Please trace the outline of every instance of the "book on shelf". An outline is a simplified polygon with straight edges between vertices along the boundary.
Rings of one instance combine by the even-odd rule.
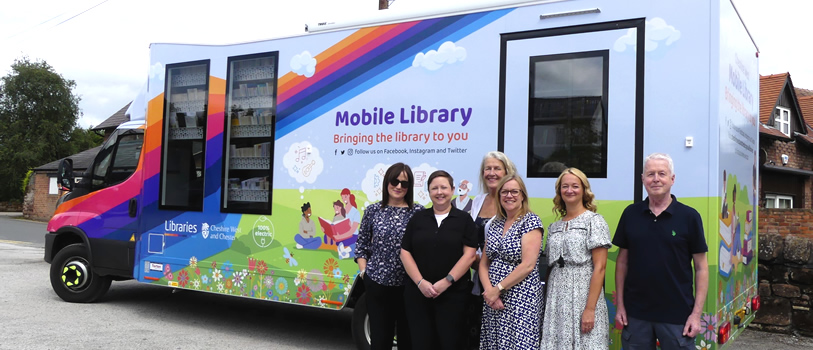
[[[257,84],[253,84],[250,87],[249,84],[239,84],[237,88],[234,88],[232,92],[232,96],[236,98],[257,97],[264,96],[268,96],[272,95],[273,91],[273,85],[266,83],[261,83]]]
[[[238,178],[229,178],[228,181],[228,188],[233,190],[237,190],[241,189],[241,180]]]
[[[245,190],[268,190],[269,188],[268,177],[255,177],[240,181],[240,189]]]
[[[248,115],[241,116],[237,118],[237,125],[243,126],[248,125],[267,125],[272,123],[272,116],[269,112],[264,112],[260,114],[255,113],[255,115],[248,116]]]
[[[236,145],[230,145],[230,157],[269,157],[271,152],[271,146],[270,142],[265,142],[247,146],[239,147]]]

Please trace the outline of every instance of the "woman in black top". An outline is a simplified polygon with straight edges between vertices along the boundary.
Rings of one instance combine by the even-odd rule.
[[[447,172],[441,170],[433,172],[429,177],[428,187],[433,209],[417,212],[408,223],[401,245],[401,259],[408,276],[415,283],[406,283],[404,294],[407,319],[409,323],[412,342],[415,349],[460,349],[464,348],[465,316],[465,305],[470,289],[470,279],[469,268],[474,260],[477,243],[476,230],[470,215],[452,206],[451,202],[453,194],[453,179]]]
[[[409,339],[409,328],[404,311],[403,297],[406,274],[398,256],[401,251],[401,239],[407,224],[414,214],[425,208],[413,202],[414,186],[414,176],[410,167],[403,163],[396,163],[388,168],[383,179],[382,187],[387,189],[382,195],[382,200],[367,207],[361,222],[355,254],[356,261],[360,270],[359,276],[363,278],[369,318],[371,349],[375,350],[392,349],[393,339],[397,329],[399,349],[412,349]]]

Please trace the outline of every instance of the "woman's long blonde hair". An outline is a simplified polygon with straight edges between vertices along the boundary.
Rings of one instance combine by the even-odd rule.
[[[583,195],[582,202],[585,208],[590,211],[595,212],[597,211],[597,207],[594,202],[595,196],[591,189],[589,182],[586,176],[583,172],[576,168],[571,167],[564,170],[558,178],[555,184],[555,196],[553,200],[554,206],[552,212],[559,217],[564,217],[567,213],[566,207],[561,196],[561,183],[564,176],[568,174],[574,175],[580,180],[583,191]]]

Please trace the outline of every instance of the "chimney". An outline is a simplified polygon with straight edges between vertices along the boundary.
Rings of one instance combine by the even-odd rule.
[[[379,0],[379,10],[388,9],[389,0]]]

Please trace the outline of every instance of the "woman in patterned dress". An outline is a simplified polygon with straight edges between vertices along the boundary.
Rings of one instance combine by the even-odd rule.
[[[548,287],[543,328],[542,349],[548,350],[571,349],[608,349],[609,318],[603,288],[608,248],[611,247],[609,229],[603,217],[595,212],[594,195],[585,174],[576,168],[567,168],[559,177],[555,186],[554,213],[562,218],[549,226],[547,245],[549,270]]]
[[[472,265],[474,273],[472,295],[467,305],[467,315],[466,320],[469,331],[466,348],[473,350],[479,349],[483,303],[482,290],[478,272],[482,250],[485,240],[485,224],[496,215],[499,197],[497,193],[497,187],[504,176],[517,173],[514,163],[503,152],[495,151],[490,151],[482,158],[479,180],[482,193],[473,198],[470,214],[474,221],[478,240],[478,247],[475,260]]]
[[[404,293],[405,270],[400,259],[401,241],[407,224],[415,212],[424,209],[422,205],[413,203],[414,179],[410,166],[402,163],[396,163],[388,168],[384,176],[383,187],[387,189],[382,195],[382,201],[368,206],[361,221],[360,230],[355,255],[365,287],[365,291],[370,327],[371,349],[391,349],[397,325],[398,341],[398,349],[411,349],[410,334],[404,311],[403,297]]]
[[[529,211],[527,191],[523,181],[517,174],[505,175],[498,186],[499,203],[496,216],[486,233],[484,252],[478,272],[482,283],[484,301],[480,343],[480,349],[537,349],[540,343],[540,322],[543,296],[538,269],[538,261],[542,238],[542,223],[538,216]]]

